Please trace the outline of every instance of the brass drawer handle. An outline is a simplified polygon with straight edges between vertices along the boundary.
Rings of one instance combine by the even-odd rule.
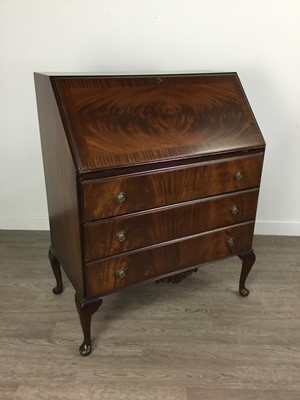
[[[126,240],[127,239],[127,235],[125,231],[120,231],[116,233],[116,239],[120,242],[122,242]]]
[[[234,215],[237,215],[239,212],[238,206],[237,205],[233,205],[231,209],[231,213]]]
[[[243,177],[242,171],[241,170],[237,170],[234,174],[234,178],[236,181],[240,181]]]
[[[235,239],[232,237],[228,239],[226,243],[228,247],[232,247],[235,246]]]
[[[126,269],[123,267],[119,269],[116,271],[116,277],[121,279],[125,277],[126,275]]]
[[[125,202],[126,198],[126,194],[123,192],[119,192],[115,197],[116,201],[121,204],[124,202]]]

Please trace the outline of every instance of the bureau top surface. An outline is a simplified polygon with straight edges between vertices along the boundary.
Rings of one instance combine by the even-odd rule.
[[[236,73],[216,74],[125,76],[52,76],[51,80],[77,168],[81,172],[85,172],[143,164],[203,156],[231,151],[264,147],[264,141]]]

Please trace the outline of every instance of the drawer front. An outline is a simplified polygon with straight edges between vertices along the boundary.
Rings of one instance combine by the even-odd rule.
[[[255,219],[258,194],[258,188],[246,191],[185,203],[181,205],[169,206],[145,212],[124,216],[117,217],[98,222],[88,223],[84,228],[85,261],[89,261],[166,241],[226,226],[248,221]]]
[[[112,216],[120,215],[128,213],[196,199],[205,197],[259,186],[263,159],[263,153],[257,155],[241,157],[195,165],[177,169],[113,178],[83,182],[83,202],[85,221],[91,221]]]
[[[254,223],[250,222],[221,229],[201,234],[164,245],[156,246],[150,249],[132,252],[125,255],[113,257],[98,262],[94,262],[86,264],[86,284],[88,296],[102,295],[118,289],[158,278],[171,273],[192,267],[204,262],[227,256],[238,254],[251,249],[253,236]]]

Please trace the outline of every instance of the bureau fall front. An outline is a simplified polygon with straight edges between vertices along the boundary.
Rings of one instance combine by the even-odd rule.
[[[51,235],[49,258],[56,280],[55,294],[61,293],[63,289],[60,267],[64,269],[75,289],[75,300],[84,336],[80,351],[83,356],[91,353],[91,318],[102,303],[104,297],[124,288],[149,282],[178,282],[197,270],[201,264],[226,257],[240,256],[242,263],[238,292],[243,296],[250,294],[244,283],[255,261],[252,243],[265,146],[263,138],[236,73],[132,76],[76,76],[50,75],[35,73],[35,80]]]

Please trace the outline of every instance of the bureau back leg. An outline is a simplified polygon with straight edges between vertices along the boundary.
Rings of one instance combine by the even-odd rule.
[[[91,319],[93,314],[98,310],[104,300],[101,298],[88,303],[84,303],[80,294],[81,293],[75,292],[75,299],[76,307],[78,312],[83,333],[84,337],[84,340],[79,349],[79,351],[82,356],[86,356],[90,354],[92,349],[91,342]]]
[[[242,261],[242,266],[239,284],[239,292],[241,296],[245,297],[249,295],[249,290],[245,287],[245,283],[251,269],[254,264],[256,257],[255,258],[255,254],[252,249],[251,251],[243,254],[239,255],[239,257]]]
[[[52,290],[54,294],[61,294],[63,290],[63,285],[62,281],[61,268],[60,264],[51,247],[50,248],[48,253],[48,257],[54,274],[56,281],[56,288],[55,286]]]

